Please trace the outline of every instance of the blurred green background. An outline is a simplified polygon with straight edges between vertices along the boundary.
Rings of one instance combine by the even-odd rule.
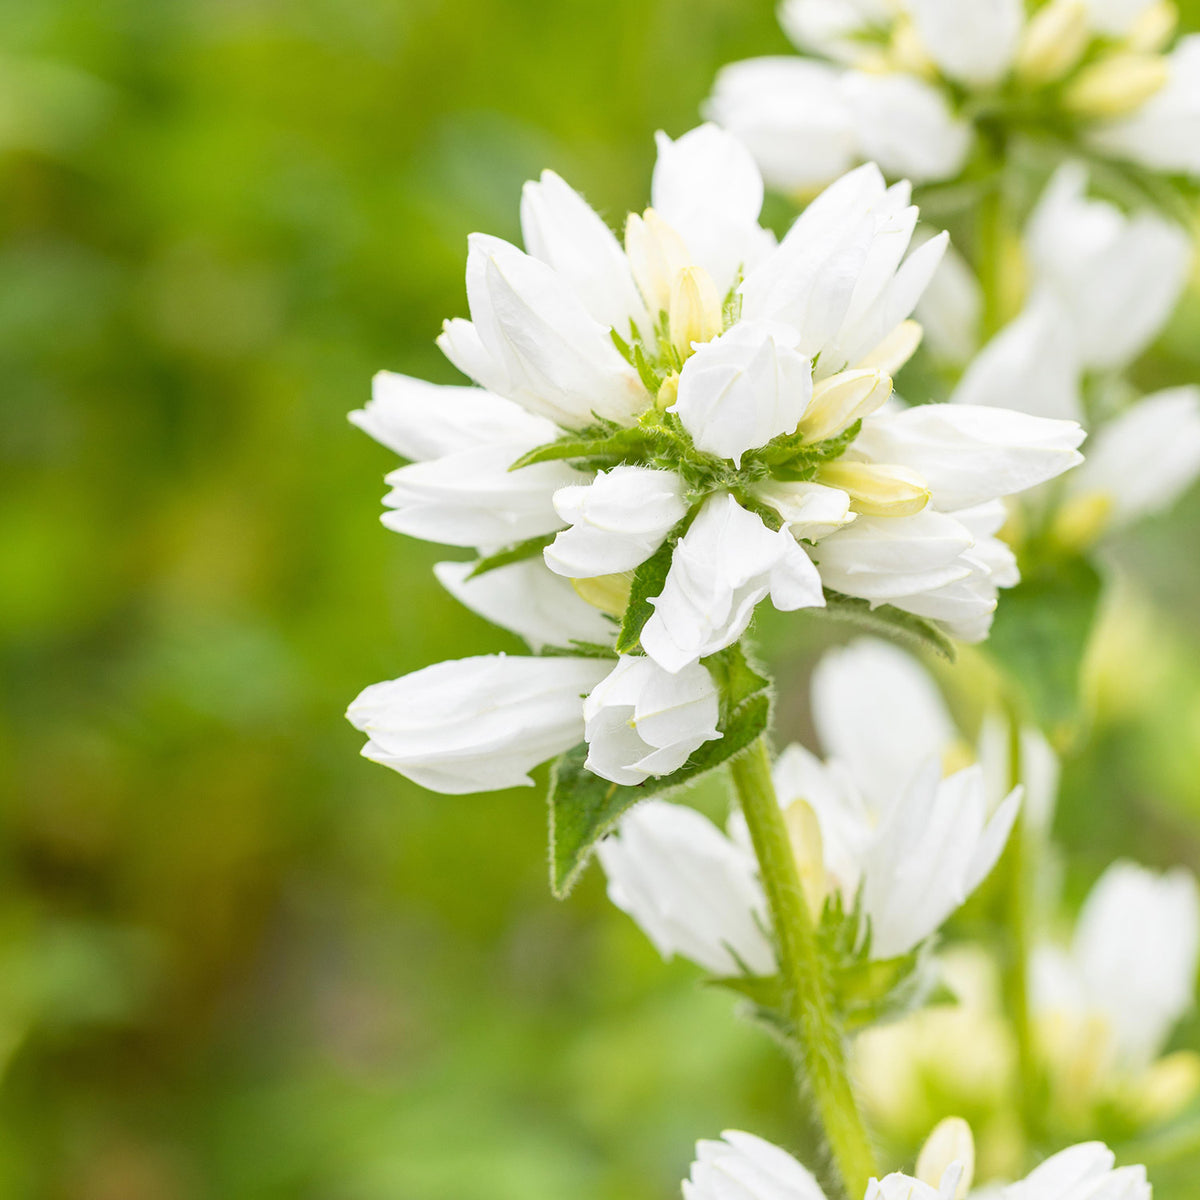
[[[385,532],[376,519],[390,455],[346,424],[379,367],[452,380],[432,343],[444,316],[462,313],[465,236],[477,228],[515,239],[520,182],[552,165],[612,217],[645,205],[655,128],[687,129],[719,63],[787,48],[768,5],[717,0],[5,0],[0,5],[0,395],[3,723],[0,729],[0,1198],[71,1200],[649,1200],[676,1195],[696,1138],[736,1125],[796,1145],[800,1118],[785,1064],[686,964],[663,965],[631,923],[608,908],[595,870],[565,905],[547,893],[542,799],[536,789],[469,799],[433,796],[362,760],[342,710],[361,687],[443,658],[518,646],[446,597],[428,569],[444,553]],[[1068,764],[1062,818],[1076,896],[1117,851],[1152,862],[1200,862],[1200,506],[1194,498],[1114,551],[1154,614],[1119,621],[1089,752]],[[802,679],[828,630],[795,618],[762,630],[785,690],[778,724],[787,736],[807,733]],[[1200,308],[1193,297],[1143,372],[1156,383],[1200,377]]]

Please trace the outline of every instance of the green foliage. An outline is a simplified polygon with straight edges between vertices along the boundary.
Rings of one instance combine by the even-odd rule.
[[[1025,570],[1021,583],[1003,593],[986,649],[1020,692],[1030,714],[1048,735],[1061,742],[1077,733],[1083,719],[1081,671],[1083,660],[1098,614],[1103,580],[1094,565],[1082,557],[1044,558]]]
[[[770,703],[768,683],[747,661],[740,647],[735,645],[705,660],[720,690],[721,715],[719,725],[723,737],[700,746],[678,772],[665,778],[650,778],[637,787],[614,784],[593,774],[584,767],[588,749],[583,743],[561,756],[554,765],[549,796],[551,885],[554,894],[561,898],[570,893],[596,842],[611,830],[622,814],[641,799],[692,783],[750,745],[768,726]]]
[[[855,597],[851,597],[826,589],[824,594],[826,602],[824,609],[811,610],[833,620],[853,624],[868,632],[890,638],[917,650],[928,649],[951,663],[956,659],[955,645],[936,625],[929,621],[889,605],[882,605],[872,608],[868,601]]]

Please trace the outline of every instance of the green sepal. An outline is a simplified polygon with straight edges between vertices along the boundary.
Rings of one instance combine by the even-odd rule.
[[[652,432],[641,426],[623,427],[610,425],[606,427],[593,427],[536,447],[520,457],[511,464],[510,471],[541,463],[566,459],[607,460],[619,462],[631,457],[640,459],[650,451],[655,440]]]
[[[552,533],[530,538],[478,560],[467,577],[471,579],[495,569],[534,557],[539,556],[544,549],[552,543],[556,535]]]
[[[734,645],[705,660],[720,691],[722,737],[699,746],[680,770],[667,777],[649,779],[639,786],[621,786],[594,775],[584,767],[588,747],[582,743],[560,756],[553,766],[549,796],[551,888],[556,897],[565,897],[577,880],[596,842],[613,827],[622,814],[639,800],[691,783],[749,746],[767,727],[770,709],[769,683],[747,661],[739,645]]]
[[[1082,556],[1050,558],[1026,567],[1020,584],[1003,592],[986,648],[1008,680],[1020,689],[1030,715],[1052,740],[1061,744],[1077,733],[1084,715],[1080,681],[1083,660],[1097,616],[1104,582],[1094,566]]]
[[[957,652],[953,641],[932,622],[889,605],[882,605],[872,608],[868,601],[826,589],[824,594],[826,602],[824,609],[812,609],[816,613],[823,613],[829,618],[854,624],[871,632],[884,635],[916,649],[929,649],[951,662],[955,661]]]
[[[741,997],[750,1001],[759,1009],[781,1011],[784,1005],[785,997],[782,979],[778,975],[764,976],[746,974],[733,976],[714,977],[705,981],[709,986],[716,987],[733,992]]]

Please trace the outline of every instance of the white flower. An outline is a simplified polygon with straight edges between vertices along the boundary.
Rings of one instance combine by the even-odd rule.
[[[717,690],[709,671],[697,662],[672,675],[647,658],[622,656],[609,675],[594,688],[584,704],[585,732],[589,753],[585,765],[594,773],[617,784],[638,786],[651,776],[662,777],[678,771],[701,744],[721,737],[718,730],[719,702]]]
[[[1200,138],[1196,135],[1200,126],[1200,34],[1182,38],[1167,60],[1168,77],[1165,85],[1129,116],[1098,129],[1091,137],[1092,144],[1108,153],[1127,158],[1156,170],[1200,175]]]
[[[1122,366],[1133,360],[1159,332],[1173,310],[1187,279],[1191,254],[1191,241],[1184,228],[1148,210],[1127,216],[1107,202],[1086,198],[1088,175],[1082,164],[1066,164],[1056,172],[1027,224],[1025,242],[1035,286],[1048,288],[1058,299],[1074,330],[1076,346],[1084,366],[1103,369]]]
[[[736,975],[746,969],[755,974],[769,974],[774,968],[774,952],[766,932],[769,926],[765,896],[758,880],[756,860],[724,836],[706,817],[682,805],[651,799],[638,804],[622,818],[617,833],[600,842],[596,852],[608,879],[608,895],[614,904],[633,918],[664,957],[681,954],[716,976]]]
[[[675,549],[662,593],[653,601],[654,612],[642,630],[641,641],[645,652],[667,671],[675,672],[734,643],[746,630],[756,605],[769,594],[775,607],[785,611],[824,604],[819,575],[807,556],[787,530],[771,532],[758,516],[743,509],[731,495],[709,499]]]
[[[1180,868],[1162,875],[1123,861],[1107,869],[1084,903],[1068,953],[1044,945],[1034,957],[1032,1004],[1042,1016],[1081,1025],[1101,1021],[1110,1065],[1126,1073],[1145,1069],[1161,1051],[1174,1025],[1192,1005],[1200,946],[1200,894],[1192,874]]]
[[[1003,1189],[1003,1200],[1136,1200],[1151,1200],[1152,1191],[1143,1166],[1114,1167],[1115,1155],[1099,1141],[1073,1146],[1047,1159],[1023,1180]]]
[[[676,412],[699,448],[732,460],[737,467],[746,451],[764,445],[778,435],[796,431],[813,394],[812,361],[794,350],[799,335],[786,325],[763,321],[738,323],[729,332],[701,345],[685,364],[679,380],[678,399],[669,411]]]
[[[522,636],[535,651],[547,645],[568,649],[573,642],[611,644],[615,627],[611,619],[580,597],[569,581],[553,573],[539,560],[532,558],[492,569],[473,577],[474,563],[442,562],[435,565],[434,572],[440,583],[465,606],[495,624]]]
[[[528,773],[537,765],[580,742],[584,728],[582,698],[609,670],[606,660],[562,657],[528,658],[494,655],[439,663],[391,681],[368,686],[352,703],[346,715],[355,727],[368,735],[364,756],[394,769],[420,785],[439,792],[458,794],[533,784]]]
[[[971,87],[984,88],[994,84],[1006,74],[1015,56],[1024,23],[1024,0],[908,0],[907,6],[912,16],[917,34],[930,56],[947,78]]]
[[[966,364],[978,348],[979,329],[983,310],[982,290],[974,273],[962,255],[951,244],[948,248],[913,314],[925,332],[924,344],[937,356],[954,364]],[[916,236],[925,236],[926,230],[919,229]]]
[[[721,1141],[700,1141],[696,1147],[696,1159],[692,1165],[689,1178],[682,1185],[684,1200],[826,1200],[825,1194],[812,1174],[785,1151],[758,1137],[740,1131],[725,1131]]]
[[[633,570],[660,547],[670,530],[686,515],[687,507],[682,499],[682,483],[677,473],[635,466],[618,466],[607,472],[600,472],[590,484],[569,487],[556,492],[552,501],[559,517],[569,525],[544,552],[546,564],[557,574],[571,578],[585,578]]]
[[[862,51],[860,36],[874,28],[884,27],[892,19],[893,9],[888,0],[784,0],[778,11],[780,24],[797,47],[809,50],[839,62],[852,63],[858,59]]]
[[[1068,495],[1077,501],[1101,498],[1106,521],[1112,527],[1120,527],[1149,514],[1169,508],[1200,474],[1200,388],[1192,386],[1168,389],[1143,397],[1100,428],[1089,443],[1088,461],[1068,482]]]

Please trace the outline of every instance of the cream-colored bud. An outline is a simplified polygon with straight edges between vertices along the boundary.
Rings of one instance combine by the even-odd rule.
[[[1083,0],[1052,0],[1049,4],[1037,11],[1030,20],[1024,32],[1018,51],[1015,68],[1018,79],[1027,85],[1038,86],[1059,80],[1079,62],[1089,42],[1088,9]]]
[[[679,372],[673,372],[662,381],[655,398],[655,406],[660,411],[664,411],[672,406],[678,398],[679,384]]]
[[[937,68],[920,37],[911,18],[902,15],[894,23],[888,57],[893,70],[909,74],[933,79],[937,72]]]
[[[619,618],[624,616],[629,601],[633,576],[633,572],[623,572],[615,574],[585,578],[572,578],[570,581],[577,594],[584,600],[600,611]]]
[[[892,391],[892,378],[876,368],[843,371],[828,377],[814,385],[812,396],[798,427],[806,442],[814,443],[836,436],[856,421],[874,412],[886,402]]]
[[[669,310],[672,283],[680,271],[691,264],[691,257],[683,238],[651,208],[647,208],[643,216],[629,214],[625,231],[625,249],[633,276],[647,306],[654,315]]]
[[[821,466],[817,474],[817,481],[828,486],[839,488],[850,496],[852,509],[863,515],[886,516],[907,516],[921,511],[929,502],[930,492],[923,478],[915,472],[903,467],[850,461],[841,459]]]
[[[1160,90],[1167,82],[1169,71],[1166,60],[1158,55],[1129,52],[1119,52],[1099,60],[1082,70],[1064,91],[1064,105],[1079,116],[1099,118],[1116,118],[1135,111]]]
[[[1059,509],[1054,518],[1050,533],[1051,539],[1058,547],[1074,552],[1085,550],[1097,541],[1109,527],[1113,509],[1113,501],[1109,494],[1099,491],[1089,491],[1075,496],[1065,502]]]
[[[814,919],[819,920],[825,901],[830,889],[824,863],[824,848],[819,822],[811,805],[803,799],[795,799],[785,810],[784,817],[807,906]]]
[[[877,368],[889,376],[894,376],[908,361],[916,351],[920,344],[923,336],[923,330],[920,324],[914,320],[909,319],[902,322],[878,344],[860,360],[858,365],[863,368]]]
[[[1153,1063],[1125,1092],[1132,1114],[1139,1122],[1148,1124],[1165,1121],[1175,1116],[1192,1101],[1200,1090],[1200,1055],[1184,1050],[1169,1054]]]
[[[687,358],[693,351],[693,343],[704,343],[719,335],[722,331],[723,321],[721,298],[709,273],[702,267],[688,266],[677,273],[671,286],[669,306],[669,329],[672,343],[682,357]]]
[[[1163,50],[1171,40],[1178,22],[1178,10],[1170,0],[1159,0],[1143,10],[1135,20],[1125,37],[1125,45],[1131,50],[1143,53],[1155,53]]]
[[[943,1175],[952,1164],[959,1163],[963,1169],[954,1193],[954,1200],[965,1200],[973,1181],[975,1165],[975,1150],[972,1132],[968,1123],[960,1117],[947,1117],[940,1122],[929,1135],[917,1159],[916,1178],[935,1189],[939,1188]]]

